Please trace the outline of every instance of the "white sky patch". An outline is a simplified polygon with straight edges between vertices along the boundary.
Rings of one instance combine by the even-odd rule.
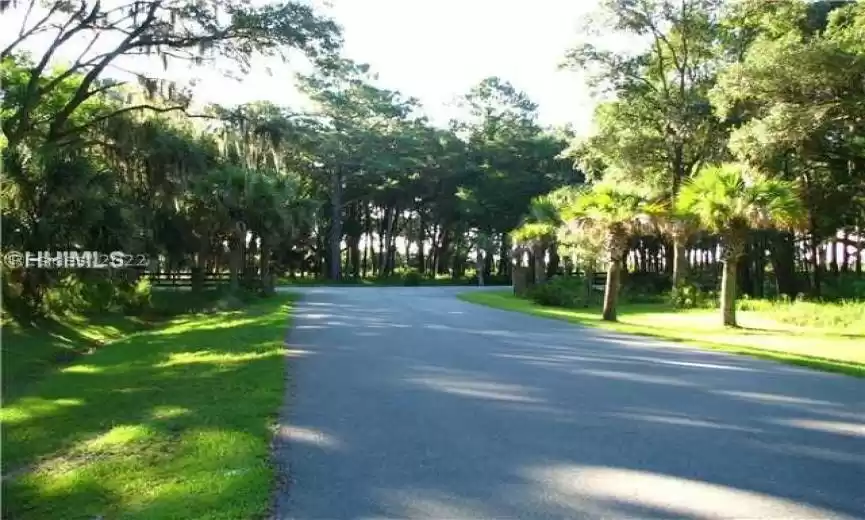
[[[589,129],[595,102],[581,73],[558,69],[566,51],[582,38],[581,23],[596,6],[596,0],[537,0],[531,3],[490,0],[366,0],[362,2],[355,0],[311,0],[325,14],[334,18],[344,29],[344,55],[357,61],[369,63],[379,75],[379,85],[419,99],[433,123],[443,125],[451,118],[460,116],[455,100],[484,78],[495,75],[509,81],[539,105],[540,123],[552,125],[570,124],[581,134]],[[294,74],[299,71],[309,72],[309,65],[302,59],[285,64],[275,59],[254,59],[253,69],[239,81],[226,78],[218,71],[230,64],[217,62],[216,67],[192,69],[185,63],[171,64],[167,72],[157,60],[124,58],[115,63],[122,68],[139,71],[146,70],[155,75],[172,79],[182,84],[194,78],[199,80],[194,92],[197,103],[211,102],[232,105],[262,99],[301,109],[308,105],[294,85]],[[18,34],[25,5],[0,16],[0,46]],[[65,46],[57,58],[71,62],[81,52],[83,42]],[[601,43],[617,48],[628,48],[634,41],[629,38],[606,36]],[[26,47],[37,52],[50,42],[50,38],[38,37],[28,41]],[[122,70],[113,66],[106,75],[127,79]],[[35,11],[30,20],[38,19]]]

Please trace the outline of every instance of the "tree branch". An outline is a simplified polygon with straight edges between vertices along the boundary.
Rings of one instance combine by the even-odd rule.
[[[144,20],[115,49],[104,57],[101,62],[87,73],[70,101],[60,110],[51,125],[47,138],[49,142],[60,135],[63,126],[77,107],[86,99],[91,85],[110,62],[130,48],[135,38],[142,34],[152,25],[156,18],[156,12],[161,5],[161,1],[154,1],[150,7]]]
[[[15,47],[41,29],[43,26],[58,9],[59,3],[54,3],[46,15],[41,19],[32,27],[29,29],[25,30],[26,24],[35,1],[36,0],[31,0],[31,2],[19,33],[18,37],[10,44],[0,52],[0,61],[11,54]]]
[[[73,134],[78,133],[99,123],[106,120],[129,112],[146,110],[158,113],[163,113],[175,111],[182,111],[187,108],[182,105],[178,105],[166,107],[160,107],[152,105],[143,104],[139,105],[127,106],[105,115],[97,117],[84,124],[73,127],[65,131],[61,134],[58,134],[57,139]]]

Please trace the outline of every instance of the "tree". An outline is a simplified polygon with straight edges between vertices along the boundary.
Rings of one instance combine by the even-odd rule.
[[[824,2],[810,3],[788,0],[767,6],[747,4],[745,12],[752,14],[755,35],[743,53],[741,60],[722,72],[711,96],[715,108],[722,117],[736,116],[741,121],[730,137],[730,148],[739,160],[759,165],[776,176],[801,183],[803,201],[809,212],[808,228],[813,276],[812,289],[819,295],[823,265],[820,250],[821,241],[836,237],[839,229],[853,230],[863,224],[861,215],[865,214],[865,183],[857,172],[865,166],[865,109],[865,87],[860,80],[865,73],[865,49],[861,36],[865,21],[865,7],[862,3]],[[791,240],[779,235],[773,250],[779,282],[787,293],[797,292],[792,280],[793,247],[781,247]]]
[[[804,208],[792,183],[761,176],[739,163],[705,168],[683,187],[676,209],[684,215],[694,219],[707,231],[721,237],[723,252],[723,267],[721,299],[722,322],[726,326],[737,326],[735,308],[737,286],[736,281],[736,266],[744,251],[749,232],[755,229],[775,227],[792,227],[801,223],[804,216]]]
[[[116,89],[124,83],[103,78],[104,73],[118,58],[133,56],[153,56],[160,59],[167,68],[169,61],[182,61],[193,67],[222,56],[246,68],[254,54],[286,57],[289,49],[299,49],[314,58],[321,58],[334,52],[340,44],[338,27],[331,21],[317,16],[310,7],[297,2],[285,2],[256,7],[239,0],[210,0],[193,4],[179,0],[140,0],[116,3],[82,0],[67,2],[50,2],[47,7],[40,6],[37,0],[0,3],[0,12],[8,16],[10,9],[24,11],[21,30],[0,53],[0,63],[17,54],[27,41],[38,35],[53,35],[46,49],[28,67],[27,81],[13,94],[17,101],[13,112],[4,117],[3,128],[10,148],[14,148],[30,134],[38,133],[45,143],[66,142],[83,130],[104,120],[127,112],[147,109],[159,111],[185,109],[189,101],[184,86],[131,71],[149,94],[159,93],[169,104],[134,103],[120,107],[76,124],[70,124],[74,113],[90,98]],[[49,73],[59,49],[80,40],[86,42],[84,50],[75,61],[54,75]],[[57,93],[71,76],[79,77],[76,87],[47,118],[35,117],[35,112],[47,99],[57,97]]]
[[[653,214],[658,211],[646,192],[631,186],[619,184],[599,183],[579,195],[573,204],[562,209],[562,216],[569,233],[592,235],[603,241],[607,265],[607,274],[602,315],[605,321],[616,321],[617,315],[616,311],[623,254],[625,253],[629,238],[633,235],[652,228]]]
[[[717,16],[721,1],[711,0],[604,0],[600,9],[601,22],[589,32],[598,33],[602,30],[617,31],[646,44],[646,50],[636,53],[612,52],[589,41],[568,52],[566,65],[590,71],[595,84],[613,92],[618,99],[599,105],[595,116],[596,134],[572,148],[585,169],[621,178],[636,179],[662,191],[672,206],[682,184],[704,164],[724,154],[724,127],[712,113],[707,94],[713,83],[719,63],[714,51],[718,35]],[[673,281],[676,286],[685,279],[687,266],[685,252],[686,235],[674,234]]]

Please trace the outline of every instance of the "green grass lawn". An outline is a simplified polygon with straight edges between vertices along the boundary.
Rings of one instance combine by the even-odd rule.
[[[282,401],[285,370],[283,346],[291,297],[282,296],[259,302],[243,310],[174,318],[158,329],[144,331],[116,341],[61,368],[28,386],[25,392],[7,401],[0,415],[3,429],[3,517],[21,519],[61,518],[65,519],[122,518],[163,519],[237,519],[263,516],[267,510],[274,476],[269,450],[272,428]]]
[[[3,400],[7,401],[24,391],[31,382],[39,380],[58,367],[71,361],[81,355],[92,351],[118,339],[153,326],[153,322],[144,318],[110,314],[91,316],[73,314],[67,316],[38,320],[29,327],[23,327],[11,319],[4,320],[2,327],[3,352],[2,357],[2,380]]]
[[[618,309],[618,323],[602,322],[599,309],[570,309],[542,306],[514,296],[511,291],[506,291],[462,293],[459,298],[474,303],[621,332],[649,336],[683,342],[697,346],[743,354],[858,376],[865,377],[865,334],[860,334],[858,329],[833,329],[805,327],[776,322],[765,314],[752,311],[739,311],[738,316],[742,328],[732,329],[721,326],[718,311],[706,310],[677,311],[667,304],[623,304]]]

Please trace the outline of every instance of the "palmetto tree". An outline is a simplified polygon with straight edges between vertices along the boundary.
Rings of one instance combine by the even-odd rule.
[[[570,233],[593,235],[603,241],[606,260],[608,264],[602,318],[607,321],[616,321],[616,306],[620,281],[621,261],[630,237],[654,227],[655,219],[651,216],[659,211],[647,194],[628,186],[601,183],[584,192],[571,204],[564,207],[561,215]]]
[[[561,212],[564,207],[573,204],[576,196],[579,192],[575,187],[567,186],[547,194],[535,197],[531,202],[528,213],[519,227],[510,232],[514,247],[519,251],[526,249],[530,250],[534,259],[534,278],[536,283],[542,283],[546,277],[546,268],[544,261],[547,250],[552,246],[556,238],[557,230],[563,224]]]
[[[721,305],[723,325],[737,326],[735,311],[737,262],[744,252],[750,230],[777,227],[796,227],[803,219],[805,210],[794,186],[788,182],[764,177],[739,164],[725,164],[704,169],[683,186],[676,208],[683,216],[691,218],[707,231],[720,237],[723,249],[723,267]]]
[[[558,211],[549,195],[543,195],[534,198],[531,203],[529,213],[520,226],[511,232],[511,238],[515,247],[519,249],[527,249],[531,251],[534,260],[533,265],[535,283],[541,283],[545,281],[546,270],[544,261],[546,252],[555,236],[556,229],[560,223]]]

